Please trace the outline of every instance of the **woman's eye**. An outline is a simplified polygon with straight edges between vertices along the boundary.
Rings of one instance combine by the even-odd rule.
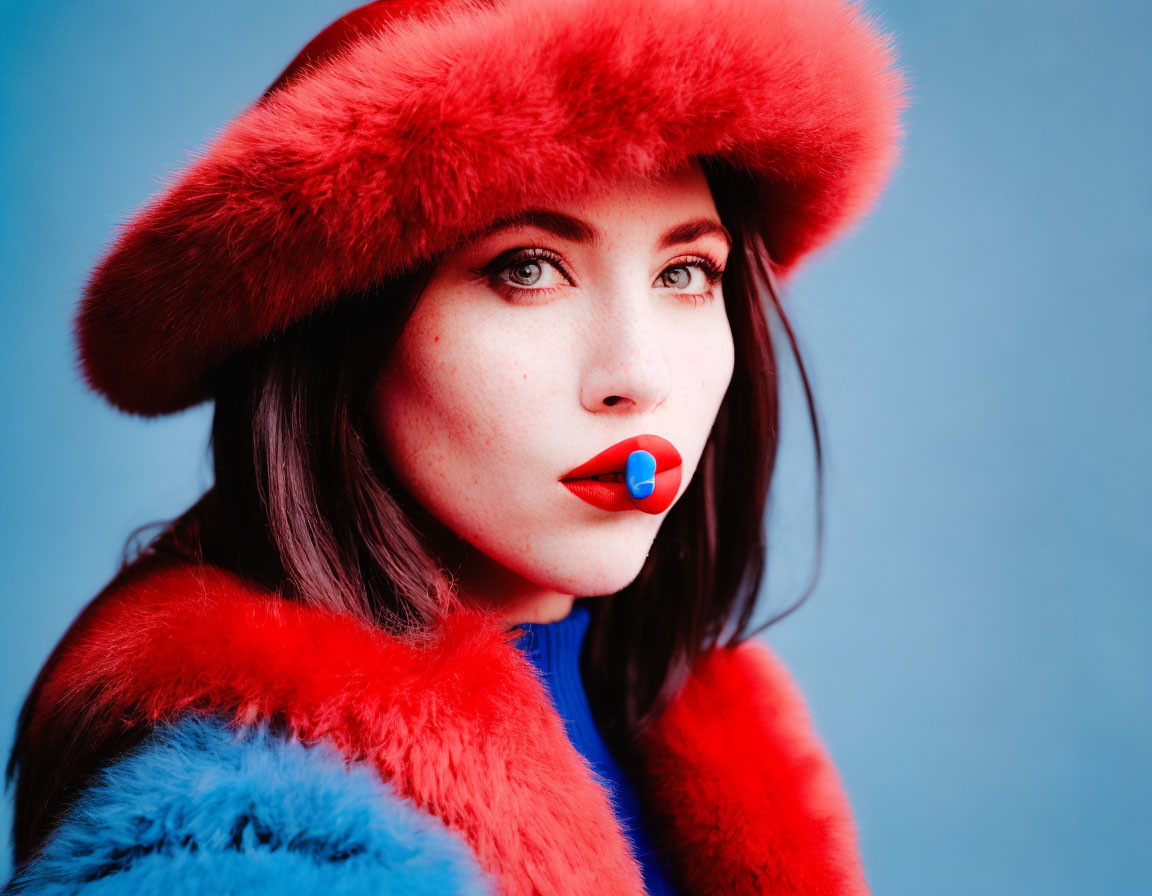
[[[687,288],[691,280],[691,274],[687,265],[679,265],[668,269],[664,272],[665,282],[670,286],[674,288],[683,289]]]
[[[541,300],[562,289],[566,285],[575,285],[567,273],[561,260],[550,251],[540,246],[500,255],[474,273],[486,277],[492,285],[512,300]],[[656,285],[667,287],[688,298],[698,299],[710,297],[713,289],[720,281],[723,271],[712,261],[698,256],[670,265],[659,275]]]
[[[565,282],[555,264],[544,258],[526,258],[514,261],[502,269],[503,280],[511,285],[519,287],[532,287],[552,285]],[[550,268],[556,276],[551,285],[546,279],[546,272]]]
[[[719,278],[719,272],[714,272],[702,263],[694,262],[679,264],[669,267],[660,275],[666,286],[679,290],[696,293],[706,292]],[[698,274],[693,280],[693,271]]]
[[[528,286],[534,285],[540,278],[543,272],[541,263],[537,261],[531,261],[529,262],[520,262],[511,266],[506,270],[510,273],[510,278],[519,285]]]

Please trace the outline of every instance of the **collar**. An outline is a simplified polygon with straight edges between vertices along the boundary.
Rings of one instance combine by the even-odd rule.
[[[592,616],[585,600],[576,599],[568,615],[562,619],[547,623],[521,623],[517,628],[520,633],[516,645],[539,671],[563,719],[570,738],[590,761],[602,760],[610,756],[598,729],[585,692],[581,669],[581,651]]]
[[[131,566],[94,599],[65,637],[45,682],[28,731],[33,742],[44,726],[83,726],[97,738],[114,736],[128,727],[170,723],[186,712],[221,711],[237,725],[275,719],[307,743],[328,740],[350,760],[368,759],[398,791],[460,832],[509,896],[541,894],[642,896],[641,874],[604,790],[575,750],[531,662],[516,645],[522,629],[504,629],[498,616],[466,609],[452,614],[425,640],[402,639],[342,615],[284,600],[218,568],[149,560]],[[867,894],[849,804],[793,680],[764,642],[752,638],[733,648],[717,648],[702,657],[680,693],[643,742],[644,772],[637,785],[651,812],[653,837],[662,843],[686,894]]]

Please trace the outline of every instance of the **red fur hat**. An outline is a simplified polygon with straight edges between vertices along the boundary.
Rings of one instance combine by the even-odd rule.
[[[848,230],[877,200],[899,158],[906,87],[891,39],[851,0],[395,0],[381,0],[348,13],[314,39],[265,94],[228,124],[186,169],[127,222],[89,280],[74,323],[84,378],[121,410],[147,416],[176,411],[210,398],[212,372],[233,353],[344,297],[395,276],[504,216],[549,199],[577,199],[624,172],[654,176],[695,156],[711,156],[755,176],[764,242],[776,275],[788,278],[806,255]]]

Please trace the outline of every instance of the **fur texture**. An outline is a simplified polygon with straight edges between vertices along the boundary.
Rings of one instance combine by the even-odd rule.
[[[169,724],[189,713],[212,711],[241,726],[274,719],[303,743],[330,742],[347,760],[366,760],[402,795],[467,840],[479,864],[508,896],[639,896],[643,891],[640,871],[600,782],[569,740],[536,670],[514,644],[517,634],[476,610],[453,613],[429,639],[414,643],[338,616],[283,601],[217,568],[158,566],[111,584],[72,631],[35,707],[30,738],[81,725],[111,737],[123,726]],[[689,896],[772,894],[866,894],[848,802],[789,675],[761,641],[709,653],[644,745],[647,770],[637,785],[654,814],[661,837]]]
[[[495,892],[460,836],[386,787],[370,767],[346,764],[338,752],[325,744],[309,747],[271,735],[264,726],[241,732],[230,731],[221,720],[188,715],[171,728],[159,727],[143,745],[106,769],[84,793],[41,853],[8,884],[3,893],[54,896],[80,891],[89,896],[100,893],[209,894],[245,893],[406,894],[410,896],[484,896]]]
[[[310,67],[237,116],[186,169],[129,221],[90,277],[74,327],[87,383],[123,410],[147,416],[174,411],[209,397],[212,373],[228,355],[351,293],[363,290],[446,248],[501,215],[598,190],[619,174],[655,175],[693,156],[712,155],[756,176],[765,242],[778,276],[789,276],[809,253],[850,228],[873,205],[898,160],[905,86],[891,40],[852,0],[448,0],[405,4],[405,15],[390,16],[381,3],[380,24],[343,51]]]

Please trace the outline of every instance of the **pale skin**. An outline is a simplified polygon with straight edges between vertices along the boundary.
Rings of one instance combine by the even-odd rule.
[[[609,512],[582,502],[559,482],[565,473],[623,438],[650,432],[672,441],[682,457],[683,474],[677,500],[690,483],[733,373],[734,348],[720,283],[709,277],[727,263],[730,242],[708,223],[721,224],[702,168],[693,160],[661,180],[619,180],[610,191],[573,204],[542,200],[536,207],[583,223],[544,218],[483,233],[445,259],[434,273],[376,383],[370,410],[375,435],[397,479],[428,513],[420,528],[457,583],[465,602],[498,612],[508,625],[563,620],[577,597],[612,595],[636,579],[667,513]],[[696,222],[695,233],[680,232],[671,246],[661,242],[674,227]],[[546,225],[561,223],[562,235]]]

